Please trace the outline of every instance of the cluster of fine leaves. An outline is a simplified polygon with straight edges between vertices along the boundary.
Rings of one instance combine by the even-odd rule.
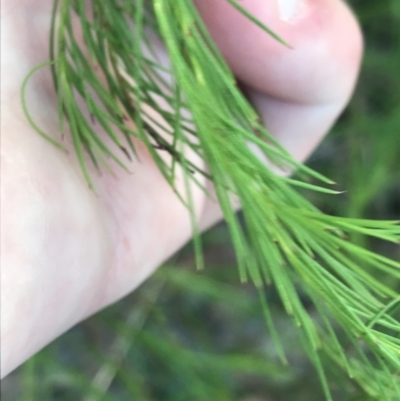
[[[127,1],[115,0],[88,3],[83,0],[55,0],[51,38],[51,66],[59,103],[60,129],[70,132],[83,173],[89,185],[91,181],[87,163],[93,163],[96,168],[116,168],[112,163],[126,169],[126,160],[136,155],[135,140],[144,143],[167,181],[174,187],[178,169],[184,172],[187,193],[179,195],[191,214],[191,184],[201,185],[200,175],[212,180],[218,201],[223,211],[235,250],[241,282],[252,282],[258,292],[266,322],[282,363],[286,365],[287,359],[263,287],[272,284],[276,289],[285,311],[292,319],[304,349],[317,372],[327,400],[332,400],[330,387],[326,378],[326,364],[334,364],[345,371],[372,400],[391,401],[400,399],[400,322],[394,317],[400,303],[395,283],[400,280],[400,263],[366,249],[350,239],[367,236],[393,243],[400,242],[400,227],[397,221],[374,221],[351,217],[341,217],[323,214],[297,190],[320,192],[333,197],[337,193],[329,187],[333,182],[305,166],[297,164],[263,127],[257,114],[237,87],[235,79],[217,50],[191,2],[184,0]],[[271,163],[283,170],[299,172],[296,179],[275,174],[253,153],[249,144],[257,147]],[[168,50],[170,66],[158,59],[150,37],[160,37]],[[205,160],[209,171],[203,171],[187,157],[188,149]],[[271,35],[281,40],[241,7],[240,2],[226,0]],[[301,299],[300,292],[306,294],[316,307],[319,317],[311,316]],[[194,235],[198,266],[203,265],[200,236]],[[107,143],[95,133],[91,119],[95,120],[109,138]],[[242,208],[243,224],[234,212],[237,201]],[[163,157],[162,152],[168,152],[170,159]]]

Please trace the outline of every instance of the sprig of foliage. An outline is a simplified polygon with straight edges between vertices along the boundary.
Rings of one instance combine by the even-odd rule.
[[[216,194],[228,224],[237,256],[240,280],[253,282],[260,290],[260,297],[267,322],[283,363],[287,362],[262,289],[265,284],[275,285],[285,309],[298,329],[306,352],[316,367],[328,401],[332,399],[324,371],[326,357],[346,371],[370,397],[384,401],[400,399],[400,322],[392,315],[400,300],[395,290],[379,280],[379,275],[386,274],[398,283],[400,276],[400,263],[361,248],[347,240],[354,233],[396,243],[400,241],[400,222],[351,219],[323,214],[296,191],[297,187],[334,195],[338,193],[328,187],[332,181],[292,159],[260,122],[259,116],[238,89],[235,79],[210,37],[193,4],[185,0],[153,0],[151,7],[143,0],[92,1],[90,6],[83,0],[54,0],[51,36],[51,66],[58,99],[61,133],[68,128],[85,178],[91,186],[87,158],[98,170],[103,166],[112,169],[112,161],[128,171],[127,158],[135,157],[137,139],[145,144],[154,161],[171,187],[175,189],[178,169],[184,172],[186,193],[177,195],[187,205],[192,217],[193,229],[197,233],[191,199],[191,182],[203,188],[198,176],[202,175],[213,182]],[[252,152],[251,146],[256,146],[273,165],[288,172],[298,170],[299,179],[277,175]],[[298,294],[300,287],[318,307],[321,323],[317,323],[304,306]],[[168,50],[170,66],[159,60],[150,37],[160,37]],[[283,44],[278,36],[245,11],[236,0],[226,0]],[[191,152],[197,154],[206,162],[209,172],[199,168],[187,155]],[[235,213],[235,201],[241,205],[245,223],[243,227]],[[195,234],[198,265],[202,265],[200,238]],[[336,324],[343,329],[347,343],[337,335]],[[97,134],[99,126],[105,133],[106,140]],[[320,186],[309,184],[310,178],[319,181]],[[163,157],[162,152],[168,152],[170,159]],[[86,110],[77,102],[83,100]]]

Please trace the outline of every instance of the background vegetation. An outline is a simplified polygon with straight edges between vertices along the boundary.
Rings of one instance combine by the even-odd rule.
[[[204,235],[206,266],[205,272],[196,272],[192,249],[189,245],[133,294],[72,329],[12,374],[2,382],[2,401],[108,401],[170,401],[281,401],[293,399],[297,401],[322,401],[323,395],[316,373],[302,352],[299,342],[273,288],[267,290],[277,328],[290,361],[290,368],[284,368],[278,361],[272,341],[268,336],[257,292],[250,287],[238,284],[234,254],[225,225],[221,224]],[[346,193],[338,196],[328,196],[316,193],[306,193],[318,207],[330,214],[379,219],[399,219],[400,212],[400,0],[352,0],[351,4],[360,19],[365,34],[366,52],[359,84],[351,103],[333,130],[309,161],[310,166],[336,181]],[[333,370],[329,374],[335,400],[368,400],[343,373]],[[362,236],[354,240],[395,259],[400,260],[400,247],[376,241],[367,242]],[[303,301],[313,313],[313,307],[304,295]]]

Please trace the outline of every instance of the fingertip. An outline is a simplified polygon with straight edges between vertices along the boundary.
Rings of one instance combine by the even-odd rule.
[[[285,47],[244,16],[225,0],[194,0],[197,7],[222,54],[239,80],[252,88],[278,98],[297,102],[314,103],[327,102],[347,98],[352,91],[358,72],[362,51],[362,36],[358,23],[345,3],[340,0],[242,0],[240,4],[286,41],[290,47]]]
[[[284,46],[243,15],[225,0],[194,0],[214,40],[237,78],[243,85],[248,96],[258,111],[268,129],[292,155],[298,161],[303,162],[315,148],[334,123],[347,103],[353,91],[358,74],[362,55],[363,41],[360,27],[348,6],[340,0],[241,0],[240,4],[286,41],[290,46]]]

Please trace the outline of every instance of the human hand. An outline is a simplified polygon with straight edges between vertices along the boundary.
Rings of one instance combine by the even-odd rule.
[[[191,238],[190,216],[159,172],[144,147],[138,144],[140,161],[133,160],[130,174],[116,169],[113,174],[92,175],[97,194],[88,189],[72,151],[64,154],[42,139],[28,124],[22,111],[19,94],[23,79],[31,69],[48,58],[49,23],[52,4],[51,0],[2,0],[2,63],[1,67],[2,135],[2,218],[1,222],[2,272],[2,316],[1,341],[2,375],[5,375],[53,339],[81,320],[133,290],[165,260]],[[293,48],[285,48],[242,16],[223,0],[194,0],[221,51],[270,130],[298,161],[304,161],[331,126],[347,102],[354,86],[361,56],[362,40],[357,24],[343,2],[336,0],[303,0],[291,19],[286,6],[283,17],[279,16],[279,4],[296,5],[294,0],[242,0],[241,4],[286,40]],[[43,70],[34,76],[28,87],[27,100],[32,115],[42,130],[58,138],[57,104],[49,71]],[[196,215],[203,230],[222,218],[219,207],[194,186],[193,193]],[[165,52],[159,45],[158,52]]]

